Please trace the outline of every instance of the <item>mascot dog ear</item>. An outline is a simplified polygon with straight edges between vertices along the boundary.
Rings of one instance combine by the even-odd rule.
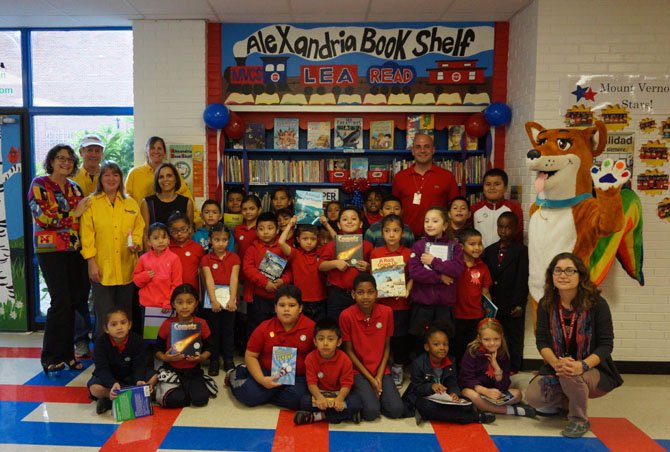
[[[525,128],[530,141],[533,145],[534,148],[540,145],[537,140],[537,136],[546,129],[538,123],[534,122],[528,122],[525,124]]]
[[[589,143],[594,157],[599,155],[605,150],[607,131],[605,125],[602,121],[596,121],[593,127],[586,128],[578,132],[582,137],[585,143]],[[534,122],[529,122],[525,124],[525,128],[530,141],[535,149],[544,144],[544,139],[538,139],[539,135],[546,131],[544,127],[538,123]],[[557,132],[573,133],[577,132],[575,129],[558,129]]]

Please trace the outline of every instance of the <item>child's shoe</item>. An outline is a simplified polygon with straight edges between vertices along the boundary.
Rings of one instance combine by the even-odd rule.
[[[571,438],[578,438],[582,436],[589,431],[590,427],[590,423],[588,420],[584,421],[574,420],[573,418],[566,427],[561,433],[563,436]]]
[[[306,411],[297,411],[294,416],[294,423],[297,425],[301,425],[311,423],[315,422],[314,421],[314,417],[313,413]]]
[[[416,425],[419,426],[423,421],[423,419],[418,409],[415,409],[415,417]]]
[[[496,417],[494,413],[484,412],[480,412],[479,415],[479,423],[485,424],[489,424],[494,422],[496,419]]]
[[[112,401],[108,398],[99,398],[96,403],[96,412],[99,416],[100,415],[112,409]]]
[[[362,420],[361,411],[357,411],[357,412],[353,414],[351,418],[352,422],[356,424],[360,424],[361,420]]]
[[[231,379],[232,375],[235,371],[235,368],[234,368],[227,370],[225,373],[224,381],[224,385],[230,387],[231,385]]]
[[[519,403],[520,404],[510,406],[514,412],[514,415],[532,418],[535,418],[537,414],[535,408],[534,408],[527,404]]]
[[[85,341],[80,341],[75,344],[75,356],[81,358],[86,357],[90,355],[90,350],[88,341],[84,340]]]
[[[403,367],[400,365],[393,365],[391,368],[391,376],[393,380],[393,381],[397,388],[401,388],[402,387],[404,374],[403,373]]]
[[[211,360],[209,366],[208,371],[208,375],[211,376],[218,376],[219,374],[219,364],[218,360]]]

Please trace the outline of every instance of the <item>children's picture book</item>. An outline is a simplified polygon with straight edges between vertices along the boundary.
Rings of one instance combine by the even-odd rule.
[[[132,386],[121,388],[113,401],[112,408],[112,412],[114,419],[118,422],[148,416],[153,414],[153,407],[151,401],[149,385],[141,385],[139,386]]]
[[[337,397],[338,397],[339,393],[338,391],[320,391],[329,404],[332,404]],[[313,407],[317,407],[317,403],[316,398],[312,396],[312,405]],[[347,406],[347,405],[346,401],[344,401],[344,407],[346,410]]]
[[[200,355],[202,351],[201,328],[200,324],[196,322],[175,322],[171,324],[170,345],[172,354],[180,353],[186,356],[196,356]]]
[[[244,147],[247,149],[266,149],[265,134],[265,127],[263,123],[248,123],[245,128],[244,141]]]
[[[337,235],[335,239],[335,249],[336,259],[346,261],[349,266],[355,266],[358,262],[363,260],[363,238],[362,234],[349,234],[345,235]]]
[[[349,168],[349,163],[348,159],[344,158],[340,159],[335,158],[337,159],[328,159],[327,166],[327,170],[332,171],[339,171],[348,170]]]
[[[411,114],[407,116],[406,133],[406,149],[412,149],[414,141],[414,138],[417,134],[422,133],[432,137],[434,137],[435,130],[434,122],[434,118],[433,114]]]
[[[466,150],[473,151],[478,150],[478,138],[469,136],[470,135],[465,134],[465,140]]]
[[[384,121],[370,121],[370,150],[389,150],[394,149],[394,120],[386,120]]]
[[[273,134],[274,140],[274,149],[298,149],[299,135],[299,122],[298,118],[274,118],[274,130]]]
[[[445,261],[451,260],[453,257],[453,248],[451,244],[439,244],[432,242],[427,242],[425,245],[425,252],[433,255],[433,256]],[[424,265],[424,268],[431,269],[429,265]]]
[[[321,121],[317,122],[308,122],[307,135],[307,149],[329,149],[331,145],[330,142],[330,134],[331,126],[329,121]]]
[[[275,380],[276,383],[286,385],[295,385],[295,381],[297,361],[297,348],[293,347],[286,347],[274,346],[272,350],[272,360],[271,375],[274,376],[279,375],[279,378]]]
[[[167,319],[174,316],[175,312],[171,310],[166,313],[163,312],[161,308],[153,307],[145,307],[144,318],[143,337],[144,339],[153,340],[157,339],[159,329],[163,322]]]
[[[353,151],[363,151],[363,118],[335,118],[334,127],[334,148]]]
[[[295,205],[295,213],[299,224],[309,224],[316,225],[320,224],[320,217],[323,213],[323,204],[324,194],[320,192],[296,190]]]
[[[492,300],[482,293],[481,298],[483,308],[485,315],[485,317],[490,318],[495,318],[498,312],[498,308],[492,301]]]
[[[231,231],[237,226],[243,223],[243,218],[241,214],[237,214],[225,213],[223,215],[223,221],[224,225],[230,229]]]
[[[454,405],[465,406],[473,404],[471,401],[464,398],[460,398],[456,400],[452,399],[451,395],[445,393],[443,394],[434,393],[434,394],[424,397],[427,399],[440,404],[449,405]]]
[[[375,258],[371,260],[371,273],[375,279],[379,298],[400,297],[406,297],[405,264],[402,256],[391,256],[387,257]]]
[[[352,157],[350,160],[350,178],[367,178],[369,168],[368,157]]]
[[[215,285],[215,296],[217,301],[225,308],[230,301],[230,287],[227,285]],[[207,290],[203,290],[204,295],[203,302],[203,308],[208,309],[212,309],[212,304]]]
[[[514,399],[514,396],[508,391],[501,391],[502,395],[499,398],[495,399],[489,397],[485,395],[481,394],[481,398],[487,401],[496,405],[503,405],[507,404]]]
[[[452,125],[448,127],[448,150],[462,150],[462,145],[463,147],[462,141],[464,134],[464,125]]]
[[[265,254],[258,267],[260,272],[267,277],[270,281],[274,281],[282,276],[283,271],[287,264],[287,260],[268,250],[267,250]]]

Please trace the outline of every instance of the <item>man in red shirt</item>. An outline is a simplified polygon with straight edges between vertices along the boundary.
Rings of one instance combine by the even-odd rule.
[[[413,233],[418,237],[423,235],[423,223],[425,214],[428,209],[435,206],[447,207],[449,201],[459,195],[458,187],[455,179],[451,172],[438,166],[432,162],[435,151],[433,138],[424,134],[416,134],[411,152],[414,157],[414,164],[394,176],[392,194],[400,199],[403,207],[403,221],[409,225]]]

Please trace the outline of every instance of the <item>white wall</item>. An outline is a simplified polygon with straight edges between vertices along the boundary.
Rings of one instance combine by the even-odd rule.
[[[202,118],[202,114],[206,106],[206,22],[198,20],[179,20],[169,21],[139,20],[133,22],[134,70],[135,164],[145,162],[144,152],[146,141],[150,136],[157,135],[163,137],[167,144],[205,144],[205,128]]]
[[[534,120],[549,128],[564,126],[558,109],[559,77],[568,74],[621,74],[661,75],[670,74],[670,27],[670,11],[666,0],[594,0],[586,2],[578,0],[536,0],[511,20],[508,86],[508,100],[514,111],[514,118],[507,137],[505,162],[510,174],[510,185],[523,185],[523,207],[526,213],[534,197],[533,186],[534,175],[525,169],[525,157],[529,144],[523,126],[526,121]],[[644,215],[644,269],[646,285],[641,287],[626,275],[616,261],[601,289],[613,312],[615,332],[615,359],[633,361],[670,361],[670,242],[665,238],[670,230],[670,225],[655,218],[657,198],[641,195]],[[527,324],[525,358],[538,358],[531,327]],[[637,160],[633,169],[637,170],[643,166]]]

